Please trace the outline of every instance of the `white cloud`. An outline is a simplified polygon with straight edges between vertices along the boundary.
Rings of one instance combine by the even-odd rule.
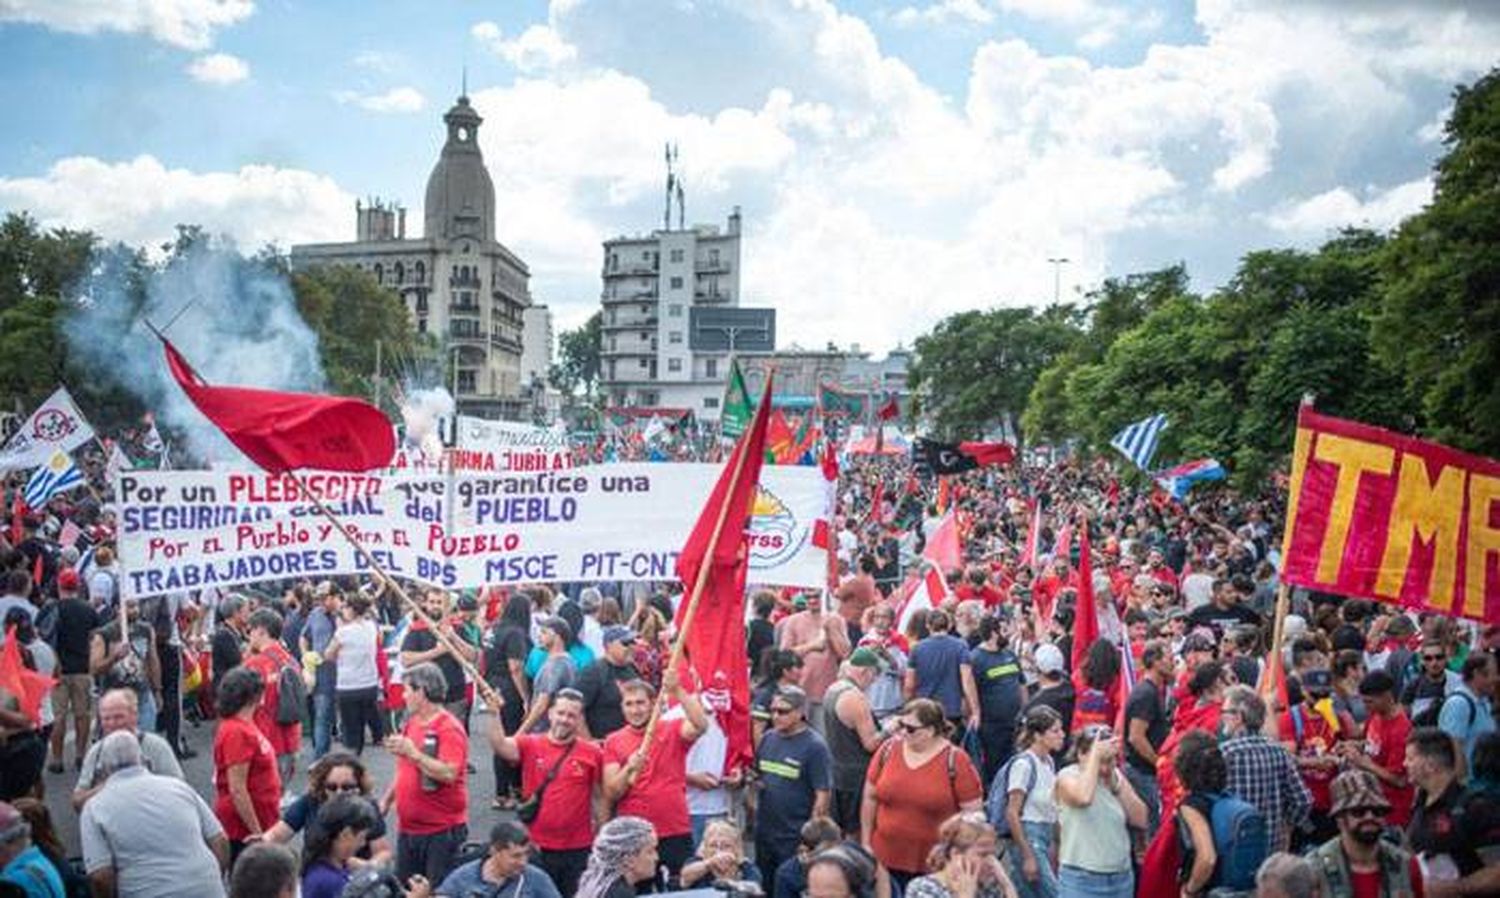
[[[191,62],[186,68],[187,73],[195,80],[200,82],[219,85],[233,84],[249,78],[249,66],[242,60],[226,53],[214,53],[199,57]]]
[[[400,54],[377,50],[365,50],[357,53],[352,59],[352,63],[357,67],[381,73],[388,74],[395,71],[401,66],[403,59]]]
[[[58,161],[41,177],[0,178],[0,207],[31,212],[45,225],[89,229],[108,239],[151,247],[173,238],[176,224],[200,224],[212,233],[226,233],[251,250],[271,241],[283,246],[299,242],[347,239],[351,236],[354,197],[329,178],[305,171],[250,164],[234,172],[199,172],[168,168],[151,155],[143,155],[127,162],[113,163],[91,157],[70,157]]]
[[[522,72],[531,73],[550,71],[577,59],[577,48],[568,42],[550,25],[531,25],[516,38],[507,40],[499,26],[491,21],[482,21],[471,27],[471,36],[482,43],[489,50]]]
[[[1380,230],[1391,229],[1403,219],[1419,211],[1433,198],[1433,184],[1431,178],[1421,178],[1385,190],[1365,189],[1363,199],[1344,187],[1335,188],[1304,200],[1288,203],[1263,217],[1266,223],[1275,230],[1302,237],[1320,237],[1346,226],[1362,226]]]
[[[940,0],[925,7],[907,6],[897,11],[892,17],[892,21],[899,25],[907,26],[920,24],[941,25],[956,22],[984,25],[994,22],[995,14],[979,0]]]
[[[371,112],[400,114],[420,112],[426,107],[425,96],[411,86],[395,87],[380,94],[362,94],[352,91],[339,91],[333,95],[339,103],[354,105]]]
[[[0,22],[9,21],[37,24],[58,31],[81,34],[93,34],[103,31],[146,34],[158,41],[191,50],[202,50],[210,45],[217,30],[231,26],[250,16],[254,10],[254,0],[0,0]]]

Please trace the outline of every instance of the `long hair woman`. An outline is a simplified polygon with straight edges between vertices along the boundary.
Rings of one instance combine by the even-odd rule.
[[[284,808],[280,819],[266,832],[265,841],[284,843],[291,841],[296,834],[313,826],[322,807],[340,797],[360,798],[376,810],[371,777],[360,759],[346,752],[335,751],[317,760],[309,770],[307,791]],[[377,863],[389,860],[392,854],[383,819],[377,814],[375,825],[370,829],[366,843],[357,856]]]
[[[511,593],[502,613],[487,635],[484,654],[486,680],[500,695],[504,703],[499,712],[501,723],[506,733],[515,733],[523,721],[530,693],[530,687],[525,671],[526,658],[531,649],[531,600],[522,590]],[[506,761],[497,753],[492,756],[495,781],[494,808],[504,810],[513,810],[519,802],[521,774],[519,766]]]
[[[308,828],[304,845],[301,887],[302,898],[340,898],[352,874],[355,858],[366,843],[379,818],[373,806],[353,796],[338,796],[320,808],[315,822]]]

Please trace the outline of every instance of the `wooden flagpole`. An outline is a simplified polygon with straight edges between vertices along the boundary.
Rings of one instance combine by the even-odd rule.
[[[1286,560],[1289,556],[1293,524],[1296,514],[1303,470],[1309,447],[1303,434],[1298,429],[1294,441],[1289,496],[1283,528],[1281,555],[1283,570],[1279,573],[1280,579],[1274,613],[1271,653],[1259,690],[1272,713],[1267,713],[1267,731],[1271,731],[1279,709],[1274,708],[1274,691],[1278,670],[1284,678],[1283,645],[1285,620],[1289,613],[1290,587],[1284,580]],[[1316,397],[1308,392],[1302,398],[1299,407],[1312,408]]]

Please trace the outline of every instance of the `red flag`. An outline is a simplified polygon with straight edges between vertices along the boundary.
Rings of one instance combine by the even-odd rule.
[[[789,463],[795,460],[792,455],[796,448],[796,435],[780,408],[771,413],[767,428],[766,447],[770,454],[767,460],[775,464]]]
[[[12,513],[10,528],[10,542],[13,547],[19,544],[24,538],[24,518],[28,511],[22,492],[18,490],[13,498]]]
[[[16,698],[21,712],[25,714],[35,723],[40,723],[40,707],[43,699],[56,684],[53,679],[25,667],[16,633],[15,627],[11,627],[7,632],[0,660],[0,688]]]
[[[1034,505],[1027,536],[1020,563],[1024,567],[1034,567],[1038,560],[1040,545],[1041,517],[1041,501],[1037,500]]]
[[[677,560],[677,573],[690,597],[680,604],[676,619],[688,662],[696,676],[705,704],[714,710],[727,737],[726,771],[748,764],[754,755],[750,737],[748,658],[743,634],[745,589],[749,563],[747,534],[765,455],[772,377],[767,378],[764,395],[750,424],[732,452]],[[702,567],[708,565],[704,586],[690,621],[686,619]],[[709,552],[716,530],[719,534],[710,558]]]
[[[1262,671],[1257,689],[1271,711],[1275,713],[1279,713],[1289,707],[1288,688],[1283,660],[1283,651],[1278,647],[1274,647]]]
[[[934,565],[929,565],[919,579],[914,577],[909,579],[908,588],[897,611],[897,629],[903,632],[912,617],[918,610],[929,610],[937,608],[948,598],[950,593],[946,579],[940,569]]]
[[[395,450],[394,431],[388,418],[374,406],[357,399],[239,387],[207,386],[170,342],[162,338],[170,371],[190,400],[250,459],[269,472],[282,473],[301,468],[336,471],[363,471],[388,466]]]
[[[962,554],[956,516],[950,511],[941,521],[939,525],[927,542],[922,556],[945,571],[953,570],[962,568]]]
[[[980,465],[999,465],[1006,464],[1014,460],[1016,454],[1014,445],[1001,442],[994,443],[966,441],[959,444],[959,452],[971,457]]]
[[[1086,523],[1079,527],[1080,562],[1078,575],[1079,579],[1076,604],[1070,670],[1081,671],[1088,651],[1100,634],[1092,578],[1091,550],[1088,527]]]
[[[885,488],[885,484],[883,480],[877,481],[870,508],[865,519],[867,522],[872,520],[877,524],[884,524],[883,508]]]
[[[836,509],[838,476],[839,468],[836,450],[831,440],[825,442],[820,464],[826,487],[824,516],[815,521],[812,542],[815,547],[824,549],[827,554],[827,580],[830,591],[835,591],[838,585],[837,540],[836,535],[833,531],[833,521]]]
[[[877,417],[881,422],[892,420],[900,416],[899,395],[893,392],[887,392],[884,400],[878,408],[877,413]]]

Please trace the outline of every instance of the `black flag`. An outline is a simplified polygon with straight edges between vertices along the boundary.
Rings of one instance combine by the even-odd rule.
[[[915,442],[913,448],[914,463],[920,468],[925,468],[938,475],[957,474],[979,467],[979,462],[973,457],[961,451],[959,444],[945,443],[919,437]]]

